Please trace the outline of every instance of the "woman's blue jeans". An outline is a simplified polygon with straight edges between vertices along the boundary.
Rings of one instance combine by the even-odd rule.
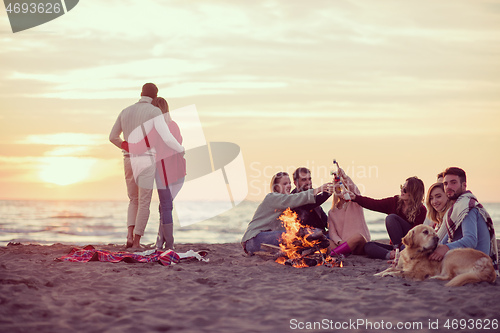
[[[261,232],[256,236],[245,242],[245,247],[248,254],[253,255],[253,253],[261,250],[261,244],[268,244],[272,245],[279,246],[281,236],[285,231],[265,231]]]
[[[173,201],[175,197],[180,190],[184,182],[184,178],[181,179],[174,183],[167,186],[164,185],[158,172],[156,174],[156,180],[158,189],[159,205],[159,211],[160,221],[158,235],[156,244],[156,248],[161,250],[164,246],[168,249],[173,249],[174,242],[173,231]]]

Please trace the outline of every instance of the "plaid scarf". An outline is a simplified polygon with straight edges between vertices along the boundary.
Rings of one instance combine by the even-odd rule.
[[[438,231],[438,235],[440,242],[448,233],[448,242],[451,242],[455,233],[471,209],[476,208],[485,221],[490,234],[490,256],[492,259],[497,275],[499,274],[498,267],[498,249],[493,222],[489,214],[485,209],[482,204],[480,204],[475,196],[469,191],[464,191],[459,197],[452,207],[446,212],[443,218],[443,223]]]

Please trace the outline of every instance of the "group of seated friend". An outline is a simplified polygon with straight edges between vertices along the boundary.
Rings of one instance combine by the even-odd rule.
[[[434,227],[438,234],[439,244],[429,259],[440,261],[449,250],[460,248],[472,248],[483,252],[491,257],[497,270],[498,254],[495,233],[491,217],[473,194],[467,190],[466,175],[465,171],[456,167],[450,167],[438,175],[437,182],[429,187],[424,205],[425,187],[423,181],[416,177],[409,177],[400,188],[400,194],[382,199],[375,199],[363,196],[349,176],[340,167],[335,182],[324,184],[316,188],[312,187],[311,171],[303,167],[294,170],[293,177],[295,188],[292,192],[289,173],[281,172],[272,177],[270,191],[258,207],[242,239],[242,245],[245,252],[250,255],[261,250],[261,244],[279,245],[281,236],[285,230],[279,218],[288,207],[296,212],[301,224],[305,227],[320,229],[330,242],[328,250],[333,255],[364,254],[371,258],[394,260],[396,250],[405,248],[401,241],[410,229],[420,224],[426,224]],[[391,244],[370,241],[370,235],[363,213],[363,208],[387,214],[385,222]],[[331,208],[327,215],[320,206],[334,194]]]

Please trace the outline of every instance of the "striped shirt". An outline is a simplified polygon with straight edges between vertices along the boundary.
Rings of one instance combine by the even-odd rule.
[[[109,140],[116,146],[120,148],[123,141],[127,141],[131,143],[135,143],[141,141],[144,137],[145,133],[149,133],[154,127],[165,143],[174,150],[180,153],[184,152],[184,149],[174,137],[171,133],[160,109],[151,104],[152,98],[143,95],[138,102],[124,109],[119,115],[109,135]],[[151,149],[150,154],[154,154],[154,149]],[[124,140],[119,136],[123,133]],[[126,156],[129,154],[125,151],[123,151]],[[143,132],[141,124],[144,128]]]

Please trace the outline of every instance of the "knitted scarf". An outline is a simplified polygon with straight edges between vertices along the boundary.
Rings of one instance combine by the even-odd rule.
[[[452,207],[446,212],[443,218],[443,223],[438,231],[438,235],[440,242],[448,233],[448,242],[452,241],[454,234],[468,214],[471,209],[476,208],[485,221],[490,234],[490,257],[492,258],[495,269],[498,276],[498,249],[493,222],[489,214],[482,205],[478,201],[476,197],[469,191],[464,191],[459,197]]]

